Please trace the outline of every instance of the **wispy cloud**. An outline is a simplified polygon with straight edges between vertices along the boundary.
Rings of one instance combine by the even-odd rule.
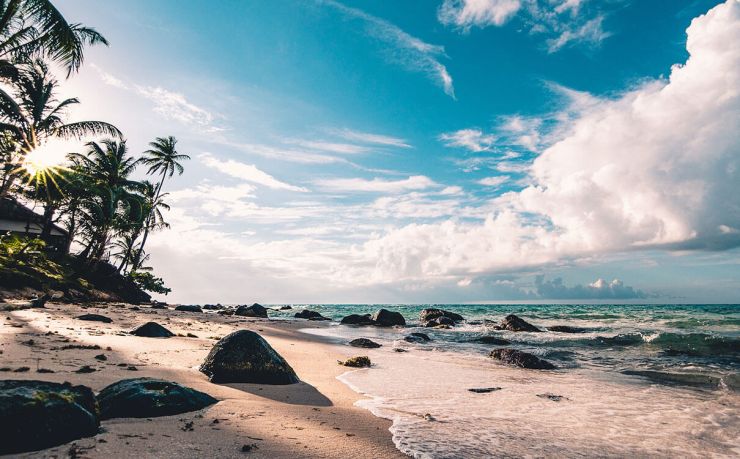
[[[291,185],[281,181],[252,165],[229,159],[223,160],[217,158],[209,153],[204,153],[199,156],[201,163],[222,173],[245,181],[265,186],[274,189],[302,192],[308,192],[306,188]]]
[[[510,177],[503,175],[505,176],[498,176],[488,177],[478,180],[477,183],[484,186],[493,187],[498,187],[509,181]]]
[[[314,182],[323,189],[332,191],[353,192],[387,192],[392,193],[401,192],[409,190],[420,190],[438,186],[438,184],[426,176],[411,176],[406,179],[400,180],[385,180],[377,178],[370,180],[359,178],[323,179]]]
[[[446,57],[443,46],[429,44],[407,33],[397,26],[385,20],[369,14],[359,9],[346,6],[334,0],[324,0],[319,3],[333,7],[349,17],[357,19],[364,23],[366,32],[392,48],[392,52],[387,53],[390,59],[411,70],[424,73],[444,89],[444,93],[455,99],[453,80],[446,67],[439,61],[439,57]]]
[[[412,146],[405,140],[400,138],[384,135],[363,132],[346,129],[339,130],[333,130],[332,132],[341,137],[347,140],[368,144],[372,144],[384,146],[404,148],[411,148]]]
[[[488,134],[484,134],[480,129],[474,128],[464,129],[448,133],[440,134],[439,139],[444,142],[446,146],[453,147],[459,147],[467,149],[473,152],[479,152],[488,151],[496,140],[495,136]]]

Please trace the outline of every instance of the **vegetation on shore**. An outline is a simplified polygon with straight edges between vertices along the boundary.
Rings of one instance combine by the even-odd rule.
[[[183,173],[182,163],[190,157],[177,151],[175,137],[159,137],[149,144],[151,148],[137,156],[130,152],[122,132],[112,124],[101,121],[72,121],[67,119],[67,109],[81,102],[76,98],[58,100],[59,83],[51,69],[52,65],[61,66],[69,79],[78,71],[84,61],[84,50],[88,45],[107,44],[106,38],[92,28],[68,22],[49,0],[0,0],[0,200],[29,206],[42,211],[41,232],[33,237],[8,233],[0,236],[0,287],[87,292],[94,290],[118,291],[122,288],[166,294],[170,291],[146,264],[150,258],[145,250],[148,237],[152,232],[169,227],[162,212],[169,209],[163,189],[167,179]],[[84,150],[64,155],[54,149],[54,141],[70,139],[86,144]],[[63,245],[59,245],[59,227],[64,231]],[[146,169],[144,174],[136,174],[141,165]],[[151,176],[152,180],[140,179],[141,175]]]

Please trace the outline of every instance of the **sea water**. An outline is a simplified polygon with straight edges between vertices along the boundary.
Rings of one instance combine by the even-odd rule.
[[[399,450],[418,458],[503,457],[626,457],[740,457],[740,305],[293,305],[293,309],[279,314],[288,318],[303,306],[338,320],[351,313],[369,313],[381,307],[403,313],[409,326],[402,328],[357,327],[337,325],[310,330],[344,344],[358,336],[372,339],[384,345],[378,349],[347,349],[352,355],[369,355],[374,367],[346,372],[339,379],[366,397],[357,404],[392,422],[393,439]],[[535,354],[559,367],[554,371],[527,370],[505,366],[487,356],[496,346],[472,342],[479,336],[495,336],[512,342],[506,346]],[[419,328],[418,313],[426,307],[437,307],[464,315],[466,322],[446,330]],[[541,328],[543,333],[496,331],[493,325],[512,312]],[[405,342],[402,338],[412,332],[426,332],[433,340],[425,344]],[[582,328],[581,333],[557,333],[546,330],[556,324]],[[482,394],[468,389],[491,389]]]

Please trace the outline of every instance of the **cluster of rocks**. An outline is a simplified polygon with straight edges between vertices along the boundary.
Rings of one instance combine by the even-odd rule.
[[[48,448],[81,438],[93,436],[98,433],[101,420],[125,417],[145,418],[172,415],[199,410],[216,403],[216,399],[206,394],[173,382],[147,378],[121,380],[105,388],[96,396],[90,388],[85,386],[32,380],[0,380],[0,429],[4,439],[0,444],[0,454],[14,454]]]
[[[449,328],[464,320],[464,317],[456,313],[436,308],[428,308],[421,311],[420,313],[419,320],[422,327],[430,327]]]
[[[380,309],[371,315],[367,314],[363,315],[353,314],[343,318],[340,323],[347,325],[370,326],[388,327],[397,326],[405,326],[406,322],[402,314],[384,309]]]
[[[305,309],[293,315],[296,318],[305,319],[313,321],[329,321],[333,319],[325,317],[318,312],[306,309]]]

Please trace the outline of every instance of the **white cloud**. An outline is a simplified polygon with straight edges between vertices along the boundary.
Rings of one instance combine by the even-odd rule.
[[[334,191],[355,192],[382,192],[395,193],[410,190],[420,190],[438,186],[434,181],[425,176],[416,175],[418,176],[410,176],[406,179],[398,180],[385,180],[377,178],[370,180],[359,178],[325,179],[314,182],[320,187],[326,190]]]
[[[289,140],[288,143],[294,143],[308,149],[317,150],[334,153],[345,154],[358,154],[368,152],[370,149],[364,146],[352,144],[332,142],[307,140]]]
[[[646,293],[638,289],[625,285],[623,281],[615,279],[610,282],[600,278],[593,282],[585,286],[580,284],[570,287],[564,284],[562,278],[556,278],[550,281],[545,280],[543,276],[537,276],[535,283],[537,294],[544,299],[566,299],[570,300],[579,299],[643,299],[649,297]]]
[[[215,169],[222,173],[241,180],[254,183],[265,186],[269,188],[301,192],[308,192],[306,188],[291,185],[276,179],[272,176],[252,165],[229,159],[227,160],[221,160],[209,153],[204,153],[199,156],[200,161],[206,166]]]
[[[448,133],[440,134],[439,139],[444,142],[447,147],[458,147],[465,148],[473,152],[481,152],[489,150],[496,139],[493,135],[485,134],[479,129],[476,128],[464,129]]]
[[[555,52],[568,45],[576,43],[591,45],[597,45],[611,34],[603,30],[604,15],[599,13],[585,12],[583,7],[587,0],[444,0],[438,11],[438,19],[443,24],[453,26],[464,31],[469,31],[471,27],[502,26],[517,16],[521,16],[521,21],[532,34],[546,34],[551,37],[546,40],[548,52]]]
[[[339,135],[339,136],[351,141],[355,141],[368,144],[375,144],[385,146],[404,148],[411,148],[411,145],[405,140],[400,138],[384,135],[368,133],[346,129],[332,131]]]
[[[509,180],[509,176],[496,176],[492,177],[488,177],[478,180],[477,183],[485,186],[494,187],[499,187],[505,183]]]
[[[455,98],[453,80],[447,69],[438,59],[445,56],[443,46],[429,44],[407,33],[395,25],[383,19],[370,15],[359,9],[348,7],[333,0],[324,0],[324,4],[331,6],[342,12],[346,16],[360,20],[365,24],[367,33],[392,47],[392,51],[387,54],[390,59],[411,70],[424,73],[431,79],[441,86],[446,94],[453,98]]]
[[[518,0],[445,0],[438,11],[438,18],[443,24],[450,25],[454,25],[461,28],[468,29],[472,26],[484,27],[490,25],[500,26],[506,22],[518,12],[521,7],[521,2]]]

